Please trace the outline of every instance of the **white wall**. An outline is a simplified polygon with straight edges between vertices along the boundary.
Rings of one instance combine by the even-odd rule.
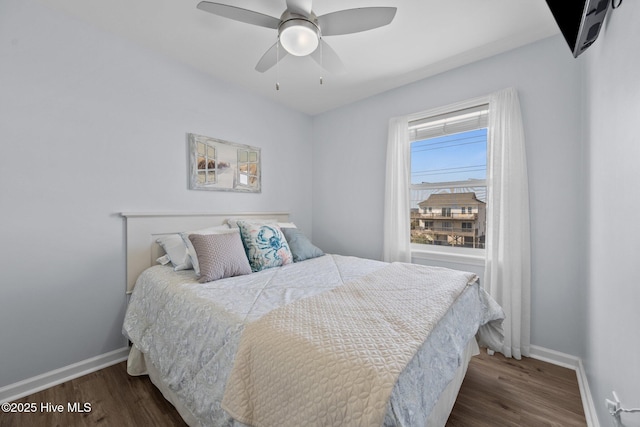
[[[580,129],[581,87],[581,70],[578,62],[573,59],[562,38],[558,36],[414,83],[318,116],[314,118],[313,176],[314,242],[326,251],[375,258],[382,257],[382,237],[386,146],[388,121],[392,117],[424,110],[483,95],[508,87],[515,87],[519,92],[525,129],[530,191],[532,238],[532,344],[578,356],[585,352],[585,263],[587,225],[584,206],[583,146]]]
[[[0,387],[125,346],[121,330],[125,307],[124,221],[117,214],[122,211],[291,211],[293,221],[310,234],[312,217],[310,188],[311,126],[311,118],[284,108],[200,73],[29,0],[2,0],[0,6],[0,237]],[[245,194],[188,190],[186,132],[197,133],[260,147],[263,155],[262,194]]]
[[[112,36],[29,0],[4,0],[0,5],[0,235],[0,387],[124,346],[120,330],[125,307],[124,224],[118,211],[174,211],[291,210],[294,220],[326,251],[380,259],[382,252],[382,216],[387,122],[390,117],[432,108],[512,86],[519,91],[524,116],[531,195],[533,276],[532,291],[532,343],[584,358],[601,423],[609,423],[601,401],[615,389],[629,406],[640,406],[640,337],[639,292],[633,268],[640,256],[640,241],[632,234],[634,213],[640,211],[636,186],[640,145],[636,139],[635,119],[640,116],[640,86],[637,79],[640,6],[628,1],[613,13],[598,42],[578,60],[572,59],[560,35],[315,117],[295,113]],[[187,187],[185,132],[196,132],[263,148],[263,193],[258,195],[189,191]],[[638,422],[636,416],[628,415],[628,426]]]
[[[604,398],[612,398],[612,390],[617,392],[625,407],[640,407],[640,288],[636,268],[640,260],[640,239],[636,230],[636,213],[640,211],[640,143],[638,125],[640,114],[640,51],[637,44],[640,39],[640,3],[626,0],[619,9],[609,11],[606,24],[597,41],[584,55],[586,63],[586,87],[585,129],[590,148],[589,155],[590,218],[589,229],[590,258],[586,265],[589,275],[588,285],[585,290],[589,296],[588,322],[589,340],[585,363],[593,395],[602,425],[611,425],[612,419],[605,409]],[[622,415],[624,426],[640,426],[640,414]]]

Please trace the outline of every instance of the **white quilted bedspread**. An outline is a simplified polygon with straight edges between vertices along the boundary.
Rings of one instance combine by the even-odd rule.
[[[242,425],[221,408],[226,385],[244,329],[273,310],[324,293],[384,268],[387,264],[377,261],[333,255],[326,256],[244,276],[200,284],[192,270],[175,272],[167,266],[152,266],[140,276],[132,295],[124,321],[123,332],[157,369],[161,380],[177,397],[197,422],[191,425],[229,427]],[[484,335],[499,338],[499,332],[494,332],[504,315],[501,309],[478,285],[467,288],[437,325],[408,366],[400,375],[386,407],[384,426],[403,426],[424,425],[433,405],[459,365],[462,350],[480,327],[488,332]],[[281,411],[278,424],[292,414]],[[129,372],[136,376],[145,371]]]
[[[477,280],[475,274],[452,270],[433,268],[410,264],[394,263],[324,294],[303,299],[271,312],[245,327],[232,372],[228,381],[222,406],[236,419],[254,426],[381,426],[391,392],[399,376],[434,327],[465,288]],[[281,414],[289,414],[284,420]]]

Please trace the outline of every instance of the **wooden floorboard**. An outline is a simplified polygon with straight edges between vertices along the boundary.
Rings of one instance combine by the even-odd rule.
[[[473,359],[446,427],[488,427],[587,426],[575,371],[533,359],[525,358],[521,361],[505,358],[499,354],[490,357],[484,352]],[[0,413],[0,427],[22,427],[45,426],[49,427],[118,426],[153,426],[187,426],[172,405],[168,403],[147,377],[132,377],[126,374],[126,361],[21,399],[15,403],[35,404],[37,410],[33,413]],[[63,412],[47,412],[47,403],[63,406]],[[68,404],[85,410],[84,403],[90,404],[90,410],[85,412],[70,412]]]
[[[451,427],[538,426],[586,426],[585,416],[575,371],[530,358],[524,358],[520,361],[506,358],[500,354],[489,356],[483,351],[480,355],[473,358],[447,425]]]

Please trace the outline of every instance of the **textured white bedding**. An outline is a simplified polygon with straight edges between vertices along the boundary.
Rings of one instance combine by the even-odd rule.
[[[302,299],[272,311],[256,321],[249,324],[244,329],[231,374],[227,382],[222,407],[236,419],[254,426],[268,426],[297,427],[303,425],[338,425],[381,426],[393,387],[398,378],[438,322],[464,290],[478,280],[475,274],[454,270],[403,263],[392,263],[358,279],[316,296]]]
[[[174,272],[170,267],[154,266],[140,276],[127,311],[123,332],[154,366],[163,385],[179,400],[183,410],[189,412],[192,425],[234,425],[233,421],[220,406],[229,373],[244,326],[276,308],[296,300],[321,293],[385,266],[383,262],[328,255],[319,258],[239,277],[202,284],[198,284],[193,271]],[[387,407],[384,425],[425,425],[431,409],[461,364],[463,351],[480,326],[488,322],[496,323],[503,316],[502,311],[476,284],[466,290],[436,326],[427,340],[400,376]],[[130,374],[141,374],[144,369],[131,366]],[[497,341],[495,337],[484,342]]]

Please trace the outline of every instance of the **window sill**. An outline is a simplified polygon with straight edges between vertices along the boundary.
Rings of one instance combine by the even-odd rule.
[[[485,249],[456,248],[452,247],[430,247],[429,245],[411,244],[411,254],[412,258],[436,261],[456,263],[470,265],[480,266],[484,267],[485,263]]]

